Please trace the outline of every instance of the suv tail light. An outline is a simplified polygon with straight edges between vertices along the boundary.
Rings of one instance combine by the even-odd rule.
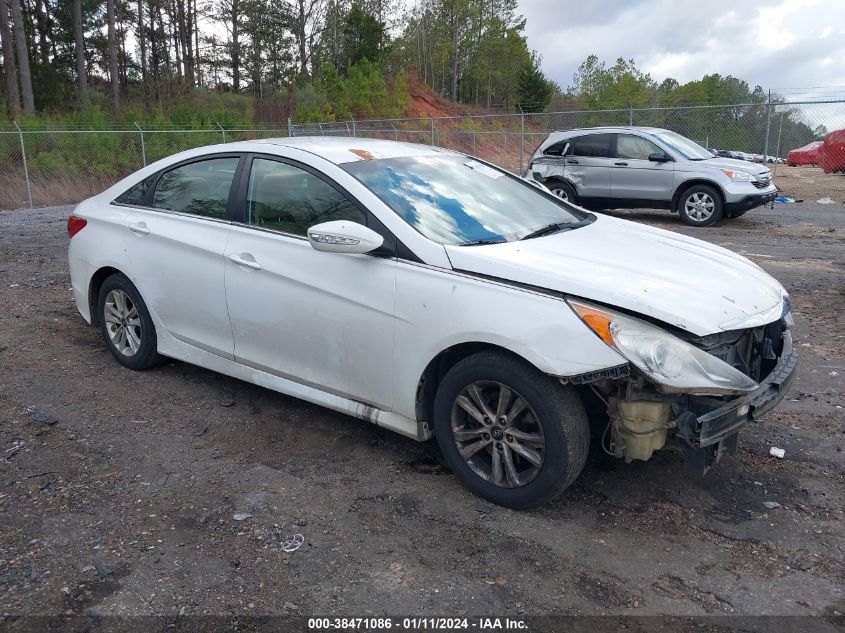
[[[70,215],[68,219],[67,224],[67,229],[68,237],[71,238],[84,228],[87,224],[87,220],[83,218],[74,215]]]

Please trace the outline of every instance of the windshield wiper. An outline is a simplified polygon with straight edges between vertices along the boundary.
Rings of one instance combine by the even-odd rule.
[[[520,240],[530,239],[559,232],[575,229],[592,223],[593,218],[586,218],[582,220],[574,222],[563,222],[553,223],[535,230],[520,238]]]
[[[494,244],[499,244],[508,241],[504,239],[480,239],[478,240],[466,242],[459,244],[459,246],[474,246]]]

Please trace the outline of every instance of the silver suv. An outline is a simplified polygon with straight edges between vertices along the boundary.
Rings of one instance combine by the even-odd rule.
[[[525,175],[542,183],[558,196],[586,208],[595,209],[622,208],[665,208],[678,213],[683,222],[692,226],[708,226],[724,217],[735,218],[754,208],[773,201],[777,194],[770,170],[763,165],[716,156],[695,142],[669,130],[643,127],[606,127],[577,129],[552,133],[533,153]]]

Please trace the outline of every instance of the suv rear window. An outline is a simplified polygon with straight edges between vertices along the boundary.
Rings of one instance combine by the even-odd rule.
[[[592,134],[579,137],[574,140],[573,147],[570,151],[570,155],[588,157],[599,157],[610,158],[611,154],[611,145],[612,135],[608,133]]]

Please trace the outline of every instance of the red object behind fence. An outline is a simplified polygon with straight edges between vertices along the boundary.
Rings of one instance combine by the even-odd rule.
[[[845,172],[845,129],[830,132],[826,137],[819,151],[818,159],[818,163],[826,173],[839,172]]]
[[[787,158],[787,164],[792,166],[799,165],[814,165],[818,163],[818,158],[819,150],[822,145],[822,141],[814,141],[802,147],[789,152]]]

